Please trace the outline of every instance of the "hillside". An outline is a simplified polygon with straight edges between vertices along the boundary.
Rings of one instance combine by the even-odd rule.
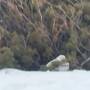
[[[90,1],[88,0],[0,0],[0,68],[4,68],[8,67],[9,68],[16,68],[26,70],[44,70],[46,63],[50,61],[56,57],[61,54],[65,55],[67,59],[70,64],[70,69],[82,68],[85,69],[90,70]]]

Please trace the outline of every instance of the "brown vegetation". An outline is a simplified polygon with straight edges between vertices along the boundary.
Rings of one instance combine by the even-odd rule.
[[[64,54],[67,58],[70,63],[71,69],[75,68],[79,68],[90,69],[90,59],[89,61],[90,55],[90,24],[90,1],[86,0],[0,0],[0,49],[2,52],[3,48],[5,49],[3,55],[0,51],[0,64],[1,68],[5,67],[9,67],[9,64],[11,64],[10,67],[14,67],[27,70],[38,70],[49,61],[61,54]],[[7,59],[10,59],[11,63],[6,64],[7,60],[3,56],[8,55],[7,51],[8,53],[9,51],[10,57]]]

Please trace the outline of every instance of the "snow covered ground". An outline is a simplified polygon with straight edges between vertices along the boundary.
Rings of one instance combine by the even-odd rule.
[[[36,72],[22,71],[14,69],[2,69],[4,70],[0,70],[0,90],[90,90],[90,72],[88,71],[76,71],[78,70],[66,72]]]

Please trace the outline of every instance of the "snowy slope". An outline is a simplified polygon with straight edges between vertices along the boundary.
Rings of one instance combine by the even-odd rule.
[[[4,70],[0,70],[0,90],[90,90],[90,72],[88,71],[79,71],[75,70],[77,71],[67,72],[32,72],[22,71],[14,69],[2,69]]]

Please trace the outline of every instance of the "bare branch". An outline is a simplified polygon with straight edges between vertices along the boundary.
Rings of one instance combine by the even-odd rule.
[[[84,61],[81,63],[81,67],[83,67],[83,65],[84,65],[88,62],[90,61],[90,57],[88,58]]]
[[[85,61],[86,58],[78,47],[76,49],[79,54],[80,54]]]

